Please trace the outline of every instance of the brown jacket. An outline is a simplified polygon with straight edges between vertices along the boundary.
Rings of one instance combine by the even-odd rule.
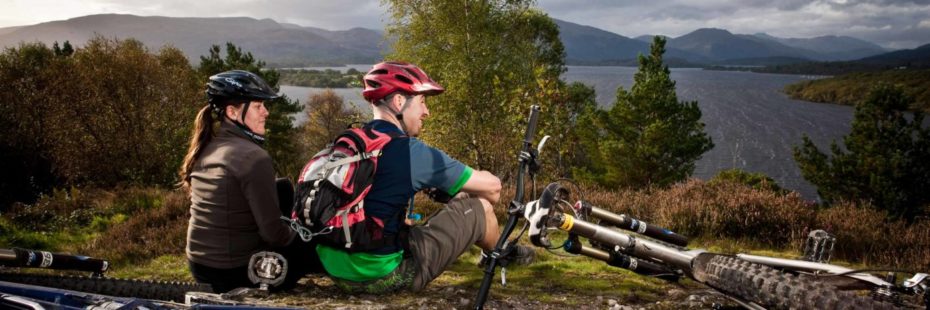
[[[196,263],[210,267],[226,269],[247,265],[252,254],[270,247],[281,247],[290,243],[296,234],[281,220],[275,183],[275,174],[270,157],[266,151],[246,137],[239,128],[227,121],[223,121],[216,136],[206,145],[195,164],[191,176],[191,207],[186,250],[188,259]]]

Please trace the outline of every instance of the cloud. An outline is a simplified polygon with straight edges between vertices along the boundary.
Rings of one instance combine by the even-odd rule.
[[[646,34],[660,34],[678,37],[699,28],[723,28],[735,33],[754,33],[763,32],[782,37],[793,37],[806,38],[827,35],[844,35],[868,40],[891,48],[912,47],[930,42],[930,32],[921,33],[913,29],[927,28],[926,16],[930,16],[930,0],[746,0],[742,1],[720,0],[695,1],[681,0],[622,1],[616,4],[605,1],[595,1],[596,5],[579,5],[576,1],[560,0],[539,0],[539,5],[553,17],[573,22],[600,28],[630,37]]]
[[[826,35],[844,35],[868,40],[890,48],[913,47],[930,42],[930,19],[930,0],[676,0],[538,0],[538,6],[552,17],[580,24],[596,27],[630,37],[646,34],[658,34],[677,37],[698,29],[712,27],[726,29],[734,33],[752,33],[763,32],[782,37],[812,37]],[[382,29],[389,20],[386,7],[378,0],[307,1],[301,0],[260,1],[256,0],[195,1],[183,0],[90,0],[62,1],[40,0],[9,0],[0,13],[0,27],[29,24],[93,14],[112,13],[185,17],[216,17],[247,16],[257,18],[269,18],[282,22],[335,30],[359,27]]]

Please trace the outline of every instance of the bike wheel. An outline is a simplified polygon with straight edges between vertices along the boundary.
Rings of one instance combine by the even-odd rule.
[[[694,269],[703,271],[694,275],[698,280],[718,290],[757,304],[769,309],[898,309],[896,305],[886,301],[874,299],[867,294],[859,294],[853,291],[844,291],[828,284],[815,276],[804,274],[793,274],[780,271],[767,266],[753,263],[730,256],[716,255]]]
[[[103,295],[117,296],[179,302],[184,302],[185,294],[190,291],[212,292],[210,285],[189,282],[138,280],[98,277],[90,277],[66,275],[52,275],[17,273],[0,273],[0,281],[56,288]]]

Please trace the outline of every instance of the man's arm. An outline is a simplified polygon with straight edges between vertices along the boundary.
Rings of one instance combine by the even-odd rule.
[[[492,204],[497,204],[500,198],[501,182],[499,178],[487,171],[474,171],[469,179],[462,187],[461,191],[477,197],[486,199]]]

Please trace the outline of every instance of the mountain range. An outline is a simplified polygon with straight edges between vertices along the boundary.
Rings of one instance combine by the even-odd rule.
[[[12,47],[22,42],[40,41],[47,43],[69,41],[77,47],[96,35],[112,38],[136,38],[151,48],[169,45],[177,47],[192,59],[207,53],[211,45],[220,45],[231,42],[276,67],[296,67],[300,66],[355,63],[372,63],[380,60],[387,45],[381,31],[362,28],[335,31],[248,17],[188,18],[105,14],[87,16],[26,26],[0,28],[0,46]],[[889,51],[871,42],[844,36],[824,36],[812,38],[781,38],[762,33],[756,34],[734,34],[724,29],[702,28],[681,36],[667,39],[665,59],[672,66],[726,65],[766,65],[816,61],[840,61],[853,60],[880,55]],[[653,35],[647,35],[631,38],[600,29],[555,19],[567,54],[566,62],[571,65],[634,65],[638,54],[648,54]]]
[[[180,49],[191,59],[208,53],[211,45],[223,45],[227,42],[231,42],[275,67],[356,63],[371,63],[380,57],[379,43],[382,39],[382,34],[374,30],[359,28],[342,31],[333,31],[290,24],[282,24],[270,19],[257,19],[245,17],[213,18],[184,18],[111,14],[78,17],[66,20],[9,28],[0,28],[0,46],[11,47],[22,41],[39,41],[47,43],[68,41],[78,47],[97,34],[110,38],[134,38],[155,49],[169,44]]]

